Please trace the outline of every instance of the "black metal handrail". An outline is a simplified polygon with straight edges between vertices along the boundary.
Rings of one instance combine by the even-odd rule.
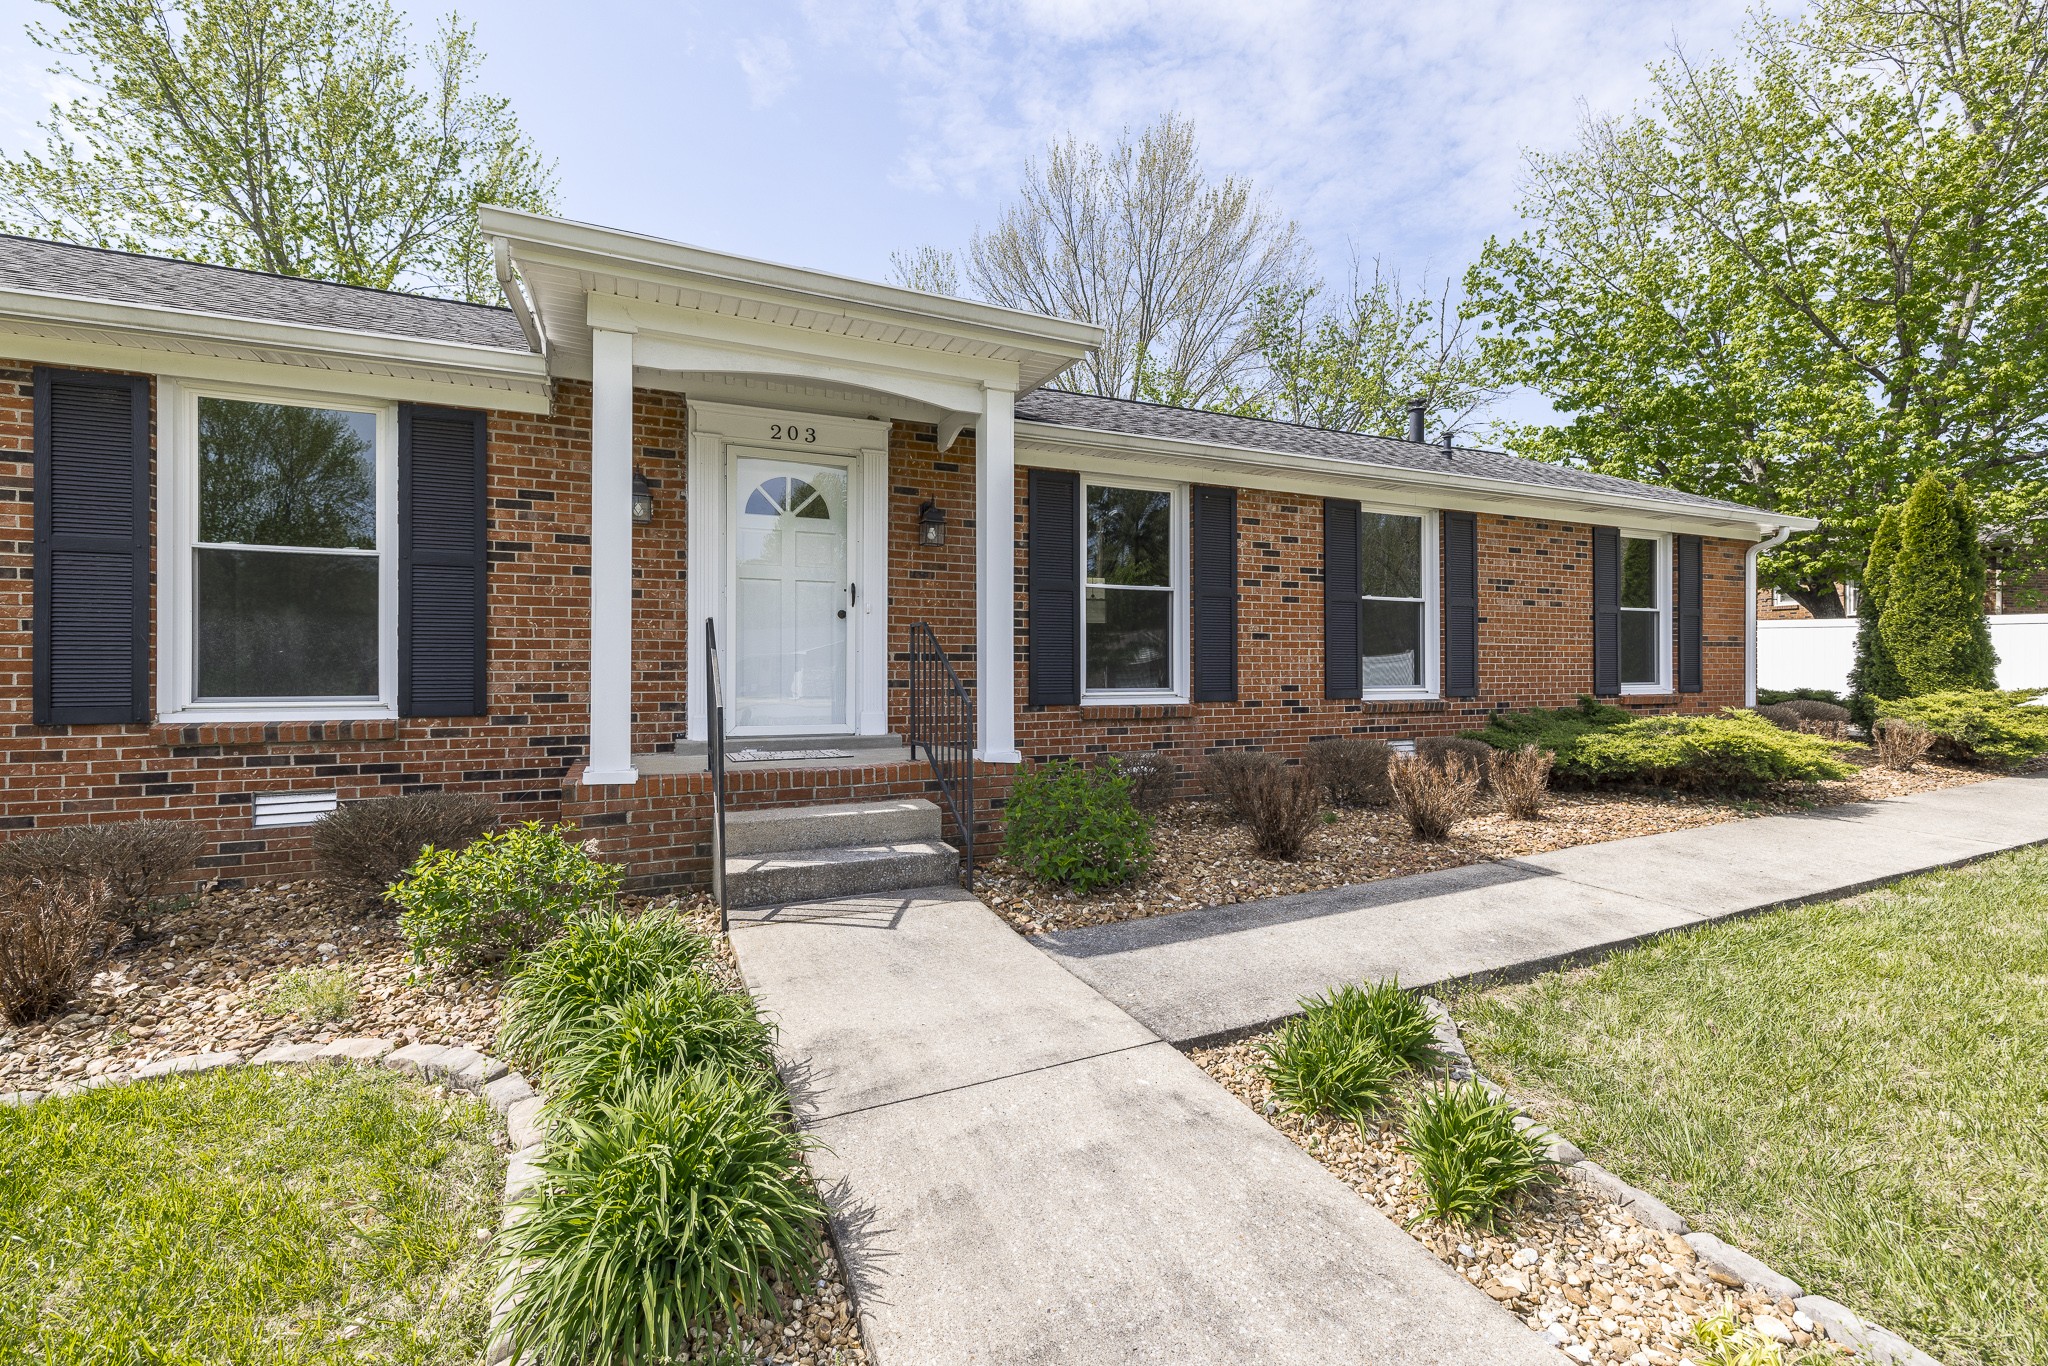
[[[728,928],[725,876],[726,802],[725,767],[725,703],[719,652],[714,622],[708,617],[705,623],[707,704],[706,715],[707,762],[712,796],[712,890],[719,909],[721,932]]]
[[[974,885],[974,783],[975,709],[971,698],[929,624],[920,621],[910,628],[910,713],[907,739],[913,761],[921,747],[929,761],[942,796],[961,835],[965,887],[971,892]]]

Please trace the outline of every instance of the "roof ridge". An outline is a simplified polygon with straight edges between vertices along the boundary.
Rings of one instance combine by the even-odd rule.
[[[1271,425],[1295,431],[1316,432],[1342,437],[1436,446],[1437,442],[1411,443],[1400,437],[1389,437],[1376,432],[1328,427],[1310,423],[1295,422],[1285,419],[1172,404],[1153,400],[1094,394],[1048,384],[1034,391],[1034,395],[1054,393],[1101,401],[1216,418]],[[1491,454],[1519,460],[1531,459],[1503,449],[1479,445],[1455,447],[1461,452]]]
[[[406,290],[387,289],[310,276],[301,276],[147,252],[139,252],[54,238],[37,237],[26,234],[0,233],[0,241],[15,241],[76,251],[172,264],[245,276],[351,291],[383,297],[399,298],[505,314],[512,314],[510,307]]]

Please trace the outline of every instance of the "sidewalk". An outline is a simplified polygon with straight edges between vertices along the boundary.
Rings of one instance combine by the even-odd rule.
[[[1034,941],[1080,979],[1166,1040],[1184,1045],[1249,1033],[1294,1013],[1297,1000],[1338,983],[1398,977],[1404,986],[1420,988],[1490,973],[1527,975],[1547,966],[1727,916],[1851,893],[1891,879],[2048,840],[2048,779],[2010,778],[1876,802],[1621,840],[1355,886],[1044,935]]]
[[[1030,945],[964,892],[937,890],[735,914],[731,939],[749,987],[780,1027],[778,1054],[802,1126],[825,1147],[812,1156],[877,1366],[962,1362],[1078,1366],[1149,1362],[1225,1365],[1337,1361],[1397,1366],[1563,1366],[1566,1361],[1166,1044]]]

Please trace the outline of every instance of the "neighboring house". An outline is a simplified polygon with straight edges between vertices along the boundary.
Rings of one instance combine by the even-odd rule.
[[[1018,763],[1054,756],[1165,749],[1191,768],[1224,746],[1295,753],[1316,737],[1449,735],[1493,711],[1600,694],[1644,710],[1707,711],[1744,702],[1753,683],[1753,548],[1810,521],[1515,457],[1084,396],[1046,387],[1100,340],[1095,327],[755,261],[571,222],[486,209],[510,308],[490,308],[21,239],[0,238],[0,448],[14,529],[6,568],[9,752],[0,822],[11,828],[149,814],[190,816],[214,833],[205,866],[224,878],[303,872],[309,822],[337,801],[441,787],[491,793],[516,816],[577,823],[648,884],[703,876],[710,852],[705,622],[716,623],[729,746],[772,756],[728,765],[734,810],[932,793],[931,765],[907,752],[912,627],[925,624],[971,693],[984,823]],[[919,685],[927,725],[939,695]]]
[[[1995,569],[1990,570],[1984,608],[1988,615],[2029,615],[2038,613],[2048,606],[2048,572],[2025,575]],[[1781,589],[1758,589],[1757,613],[1760,620],[1805,620],[1813,617],[1791,594]],[[1856,616],[1859,607],[1858,584],[1837,584],[1848,617]]]

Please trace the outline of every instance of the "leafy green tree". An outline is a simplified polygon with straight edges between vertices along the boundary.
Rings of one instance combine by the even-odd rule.
[[[1880,629],[1881,614],[1888,595],[1900,541],[1898,507],[1887,507],[1880,512],[1862,575],[1854,661],[1850,677],[1852,719],[1867,730],[1876,718],[1878,701],[1902,698],[1907,692]]]
[[[1433,296],[1426,280],[1412,293],[1397,274],[1375,261],[1369,281],[1354,270],[1348,297],[1335,307],[1318,308],[1326,286],[1298,286],[1266,292],[1251,325],[1265,380],[1237,405],[1240,411],[1326,428],[1398,437],[1406,434],[1408,401],[1421,397],[1437,430],[1466,431],[1498,395],[1469,326],[1451,304],[1449,282]]]
[[[1886,648],[1909,695],[1995,687],[1996,659],[1985,618],[1986,569],[1976,520],[1966,487],[1954,487],[1932,472],[1918,481],[1898,516],[1898,550],[1888,572],[1879,624]]]
[[[1523,208],[1530,230],[1487,245],[1466,281],[1486,348],[1509,380],[1544,392],[1563,422],[1510,433],[1509,444],[1531,454],[1823,519],[1766,560],[1761,577],[1824,617],[1843,613],[1836,587],[1866,558],[1879,513],[1927,470],[1948,470],[1976,487],[1994,526],[2037,524],[2048,498],[2048,102],[2048,12],[2031,0],[1820,0],[1803,19],[1752,18],[1740,63],[1676,58],[1654,69],[1654,93],[1645,112],[1587,120],[1575,150],[1530,158]]]
[[[547,212],[555,193],[554,172],[520,128],[506,100],[473,89],[482,60],[473,30],[451,14],[424,55],[410,46],[403,22],[387,0],[48,0],[64,22],[29,28],[37,44],[63,57],[51,70],[84,86],[86,93],[51,108],[44,148],[0,159],[0,227],[8,231],[380,288],[403,287],[479,300],[497,296],[487,247],[478,232],[476,209],[485,202]]]

